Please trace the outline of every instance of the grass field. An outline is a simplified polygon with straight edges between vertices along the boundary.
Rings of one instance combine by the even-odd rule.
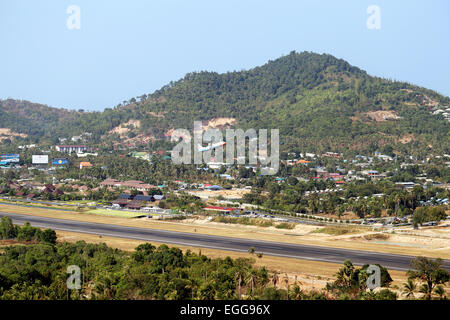
[[[121,211],[117,210],[97,209],[92,209],[94,210],[89,210],[84,212],[84,213],[98,215],[109,216],[116,217],[129,218],[133,218],[141,216],[143,216],[143,212],[139,212]]]
[[[53,209],[58,210],[73,211],[77,209],[77,207],[71,206],[57,205],[53,205],[41,203],[35,203],[24,201],[10,201],[2,199],[0,199],[0,204],[5,205],[17,206],[15,205],[21,206],[35,208]]]

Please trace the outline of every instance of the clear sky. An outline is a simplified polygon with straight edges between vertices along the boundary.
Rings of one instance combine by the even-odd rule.
[[[270,0],[138,0],[116,1],[90,0],[0,0],[0,98],[23,99],[52,106],[90,110],[102,110],[144,93],[151,93],[171,81],[178,80],[188,72],[205,70],[221,72],[249,69],[286,54],[293,50],[329,53],[365,70],[372,75],[404,81],[424,86],[450,96],[450,0],[369,0]],[[380,29],[369,29],[366,23],[371,15],[366,10],[371,4],[380,7],[380,20],[370,20],[381,22]],[[75,12],[67,13],[67,9],[71,4],[80,7],[80,29],[68,29],[67,21]]]

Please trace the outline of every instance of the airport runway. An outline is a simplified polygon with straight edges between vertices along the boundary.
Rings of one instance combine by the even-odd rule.
[[[373,252],[317,246],[285,243],[229,237],[216,236],[192,233],[178,232],[97,223],[43,217],[0,212],[0,216],[9,216],[15,224],[21,225],[29,221],[32,226],[57,230],[133,239],[179,245],[242,252],[247,252],[253,246],[256,252],[261,252],[267,255],[310,260],[337,263],[342,264],[343,260],[350,259],[354,265],[373,264],[379,264],[389,269],[402,270],[408,270],[413,256]],[[444,268],[450,271],[450,260],[444,260]]]

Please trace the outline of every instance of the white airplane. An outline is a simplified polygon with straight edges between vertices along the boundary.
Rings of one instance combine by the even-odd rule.
[[[202,147],[199,143],[198,146],[198,150],[199,152],[203,152],[216,149],[217,148],[222,147],[227,144],[225,143],[227,142],[220,142],[210,145],[206,146],[208,147]]]

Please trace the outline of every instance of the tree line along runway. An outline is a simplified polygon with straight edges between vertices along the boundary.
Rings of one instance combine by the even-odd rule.
[[[404,255],[373,252],[317,246],[274,242],[241,238],[218,236],[143,228],[70,220],[0,212],[0,217],[9,216],[15,224],[22,225],[26,222],[30,222],[34,227],[49,228],[56,230],[113,237],[171,244],[175,245],[196,247],[241,252],[246,252],[253,247],[255,251],[266,255],[307,260],[335,263],[341,264],[347,259],[351,260],[354,265],[379,264],[389,269],[404,271],[409,270],[411,261],[416,257]],[[450,271],[450,260],[443,260],[444,268]]]

